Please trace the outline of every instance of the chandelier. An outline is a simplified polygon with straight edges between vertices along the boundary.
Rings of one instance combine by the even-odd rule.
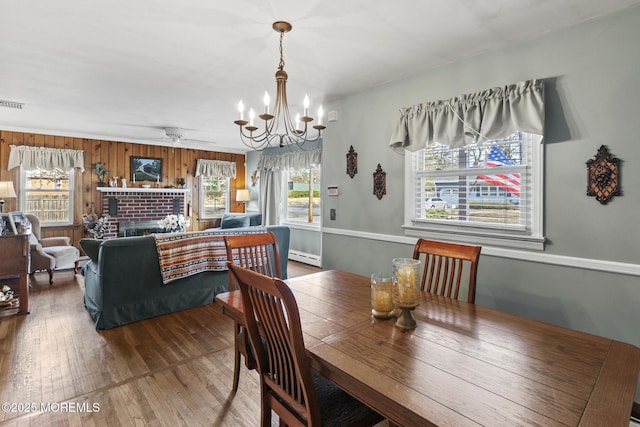
[[[278,68],[275,74],[277,86],[275,103],[271,114],[270,111],[270,98],[267,91],[264,95],[264,113],[258,116],[264,123],[264,130],[257,132],[259,128],[255,124],[255,113],[253,109],[249,110],[248,121],[244,117],[244,104],[240,100],[238,107],[240,118],[233,122],[239,126],[241,139],[246,146],[254,150],[262,150],[277,143],[278,147],[290,146],[294,144],[300,147],[305,143],[319,140],[322,130],[326,128],[322,124],[323,111],[321,105],[318,110],[318,125],[309,126],[314,119],[309,114],[309,98],[305,94],[303,115],[297,114],[293,122],[290,115],[286,92],[286,84],[288,76],[284,69],[283,49],[282,45],[284,34],[292,29],[291,23],[280,21],[274,23],[271,28],[280,33],[280,42],[279,46],[280,58]],[[311,127],[317,130],[317,137],[310,139]]]

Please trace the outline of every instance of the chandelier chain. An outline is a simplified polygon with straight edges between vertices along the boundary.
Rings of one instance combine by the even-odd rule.
[[[283,45],[284,31],[281,31],[280,34],[280,40],[279,47],[280,59],[278,69],[282,71],[285,65],[283,54]]]

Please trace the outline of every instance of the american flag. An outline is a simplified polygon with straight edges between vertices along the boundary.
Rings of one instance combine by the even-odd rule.
[[[520,174],[515,173],[513,174],[481,175],[478,176],[478,178],[503,189],[517,197],[520,197]],[[506,156],[495,144],[490,151],[486,161],[486,167],[493,167],[517,165],[513,161],[506,157]]]

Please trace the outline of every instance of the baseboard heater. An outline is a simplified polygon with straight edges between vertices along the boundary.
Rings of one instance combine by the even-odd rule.
[[[295,261],[319,267],[321,267],[321,256],[302,252],[293,250],[289,250],[289,259]]]

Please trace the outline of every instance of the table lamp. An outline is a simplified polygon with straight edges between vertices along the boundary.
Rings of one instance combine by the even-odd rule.
[[[0,213],[4,213],[4,198],[16,198],[17,196],[14,189],[12,181],[0,181]]]
[[[246,202],[250,200],[250,193],[248,189],[238,189],[236,193],[236,200],[243,203],[244,210],[246,210]]]

